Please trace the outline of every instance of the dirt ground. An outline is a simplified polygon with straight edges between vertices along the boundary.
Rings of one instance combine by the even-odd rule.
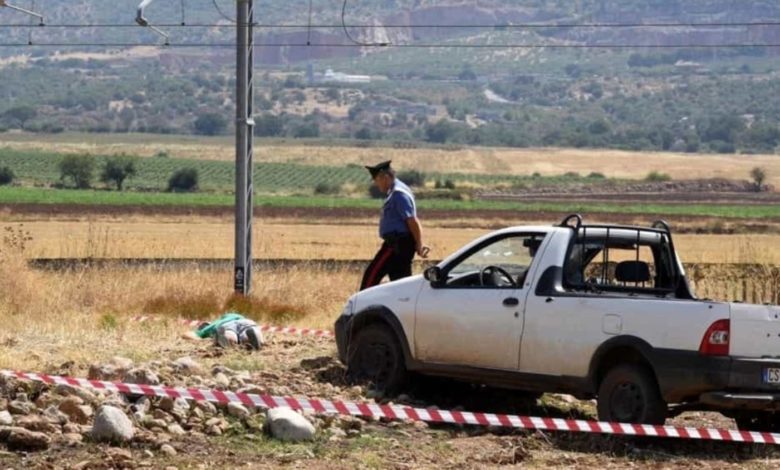
[[[232,420],[227,431],[219,437],[199,435],[169,436],[164,439],[177,450],[174,456],[161,454],[159,441],[145,435],[120,448],[86,442],[72,446],[55,446],[48,451],[25,453],[0,452],[0,464],[5,468],[295,468],[321,469],[352,468],[493,468],[498,467],[565,468],[776,468],[780,463],[780,451],[768,446],[598,435],[509,430],[505,429],[363,420],[350,421],[351,430],[347,436],[336,435],[325,419],[317,422],[321,430],[313,442],[302,444],[285,444],[274,440],[246,422]],[[270,394],[366,400],[366,389],[346,382],[343,366],[336,360],[333,341],[324,339],[271,336],[266,348],[256,353],[216,350],[209,344],[173,343],[162,351],[161,360],[189,355],[207,370],[216,365],[250,371],[252,384]],[[534,403],[523,399],[517,393],[488,389],[478,389],[453,382],[418,378],[396,402],[417,406],[437,406],[443,409],[461,408],[473,410],[566,418],[593,418],[593,403],[577,401],[568,396],[546,395]],[[733,427],[732,421],[712,413],[686,413],[669,422],[675,425]],[[76,376],[85,376],[88,364],[68,364],[47,372],[66,371]]]

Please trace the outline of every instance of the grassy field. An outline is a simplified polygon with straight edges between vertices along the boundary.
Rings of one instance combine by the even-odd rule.
[[[750,170],[757,166],[765,168],[768,175],[768,182],[777,186],[780,182],[780,159],[775,155],[735,155],[683,154],[667,152],[639,152],[585,149],[531,148],[530,149],[469,147],[448,149],[435,147],[429,148],[398,149],[382,147],[361,148],[337,142],[330,144],[321,141],[256,139],[255,162],[260,163],[292,163],[326,166],[354,164],[361,165],[392,159],[398,168],[404,170],[415,169],[426,172],[441,173],[464,173],[506,175],[530,175],[536,172],[546,176],[575,172],[584,176],[595,171],[613,178],[640,179],[653,171],[666,173],[675,178],[713,178],[748,179]],[[234,141],[229,137],[164,136],[141,134],[65,134],[49,135],[0,133],[0,147],[17,150],[51,153],[88,153],[96,155],[108,155],[122,153],[151,157],[163,151],[171,157],[202,160],[234,161]]]

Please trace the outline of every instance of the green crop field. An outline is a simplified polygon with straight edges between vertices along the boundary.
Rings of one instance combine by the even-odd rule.
[[[320,182],[337,187],[348,184],[367,187],[370,182],[367,173],[361,166],[353,164],[344,166],[320,166],[285,163],[255,162],[254,167],[254,183],[257,193],[270,193],[311,192]],[[137,159],[137,175],[126,182],[126,190],[166,190],[168,178],[176,171],[183,168],[195,168],[199,175],[199,187],[206,191],[229,192],[234,188],[235,167],[232,162],[153,157]],[[22,151],[0,148],[0,167],[8,166],[23,184],[48,185],[57,183],[60,179],[59,164],[63,158],[63,154],[28,151]],[[529,186],[541,184],[599,183],[605,180],[573,175],[546,177],[534,177],[530,175],[492,175],[449,173],[432,173],[425,175],[428,181],[453,181],[456,185],[465,183],[482,187],[509,186]],[[94,156],[96,164],[97,175],[108,157]]]

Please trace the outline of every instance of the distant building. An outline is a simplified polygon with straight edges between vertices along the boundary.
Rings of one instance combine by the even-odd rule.
[[[327,69],[324,74],[315,74],[315,80],[322,82],[356,83],[371,83],[371,77],[367,75],[351,75],[340,72],[335,72],[331,69]]]

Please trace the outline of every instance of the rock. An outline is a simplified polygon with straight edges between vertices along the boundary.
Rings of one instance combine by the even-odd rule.
[[[222,435],[222,431],[221,428],[215,425],[213,425],[207,427],[206,434],[213,436],[218,436]]]
[[[225,388],[229,387],[230,383],[230,379],[224,373],[218,372],[214,377],[214,381],[217,387]]]
[[[122,410],[111,406],[102,406],[99,410],[95,418],[92,430],[92,437],[95,441],[100,442],[122,443],[131,440],[134,434],[134,427],[132,423]]]
[[[334,441],[340,440],[347,437],[347,433],[343,430],[339,428],[334,428],[330,430],[330,432],[331,436],[330,436],[329,440]]]
[[[415,428],[419,430],[427,430],[429,427],[428,423],[427,423],[423,421],[414,421],[413,426]]]
[[[198,408],[208,415],[213,415],[217,413],[217,409],[215,405],[213,403],[209,402],[198,402],[194,405]]]
[[[0,425],[4,426],[8,426],[12,425],[14,420],[13,419],[12,415],[6,410],[0,412]]]
[[[235,371],[225,366],[217,364],[213,366],[212,371],[212,375],[216,375],[220,373],[230,376],[235,375]]]
[[[250,411],[243,405],[239,403],[232,403],[232,402],[227,405],[227,411],[228,415],[241,419],[244,419],[250,416]]]
[[[275,408],[267,411],[267,426],[271,433],[274,437],[283,441],[300,442],[298,441],[312,440],[315,435],[315,429],[313,425],[302,416],[289,408]]]
[[[91,406],[83,404],[83,400],[77,396],[69,396],[59,404],[58,410],[67,415],[71,421],[81,424],[86,424],[93,415],[94,411]]]
[[[62,432],[66,434],[82,433],[81,432],[81,426],[77,424],[73,423],[67,423],[62,426]]]
[[[353,430],[362,431],[363,427],[363,421],[357,417],[349,416],[340,416],[338,419],[338,427],[345,431]]]
[[[118,381],[122,380],[123,371],[113,364],[92,364],[89,369],[87,378],[90,380],[107,381]]]
[[[176,456],[177,455],[177,451],[171,445],[167,444],[163,444],[160,448],[160,451],[164,454],[170,457]]]
[[[125,375],[124,381],[127,383],[147,385],[158,385],[161,383],[158,376],[148,368],[135,368],[128,371]]]
[[[75,387],[69,385],[61,384],[56,387],[55,392],[61,395],[66,396],[76,396],[82,399],[86,403],[95,403],[96,399],[96,395],[94,393],[87,389]]]
[[[190,407],[190,403],[186,399],[179,397],[175,399],[168,397],[163,397],[159,404],[159,408],[176,416],[180,418],[186,418],[189,414]]]
[[[106,456],[110,459],[117,462],[130,462],[133,458],[131,451],[126,449],[120,448],[110,448],[106,450]]]
[[[118,356],[114,356],[110,362],[118,368],[125,371],[129,370],[133,368],[134,363],[131,359]]]
[[[65,433],[62,437],[63,441],[65,445],[71,447],[75,447],[79,445],[83,442],[83,435],[78,433]]]
[[[178,424],[172,424],[168,426],[167,425],[167,430],[170,434],[175,435],[181,436],[182,435],[186,435],[186,431]]]
[[[114,406],[115,407],[124,409],[128,405],[128,401],[125,395],[120,394],[116,393],[111,393],[103,399],[101,404],[104,405]]]
[[[13,414],[20,415],[27,415],[37,408],[33,403],[28,401],[24,401],[14,400],[8,404],[8,411]]]
[[[45,434],[41,432],[35,432],[22,428],[18,429],[15,429],[9,433],[6,443],[10,451],[37,451],[47,449],[51,443],[51,439]]]
[[[151,408],[151,401],[148,397],[144,396],[135,401],[130,407],[133,412],[148,413]]]
[[[68,416],[60,411],[58,408],[52,405],[44,410],[43,415],[46,419],[55,424],[63,425],[69,422],[70,420]]]
[[[558,395],[553,395],[568,404],[573,404],[579,402],[576,398],[571,395],[565,394],[556,394]]]
[[[40,432],[51,434],[59,431],[59,427],[51,423],[39,415],[29,415],[21,417],[17,420],[16,425],[31,431]]]
[[[181,374],[196,375],[202,373],[202,367],[195,361],[189,356],[185,356],[176,360],[171,363],[171,365],[177,372]]]

